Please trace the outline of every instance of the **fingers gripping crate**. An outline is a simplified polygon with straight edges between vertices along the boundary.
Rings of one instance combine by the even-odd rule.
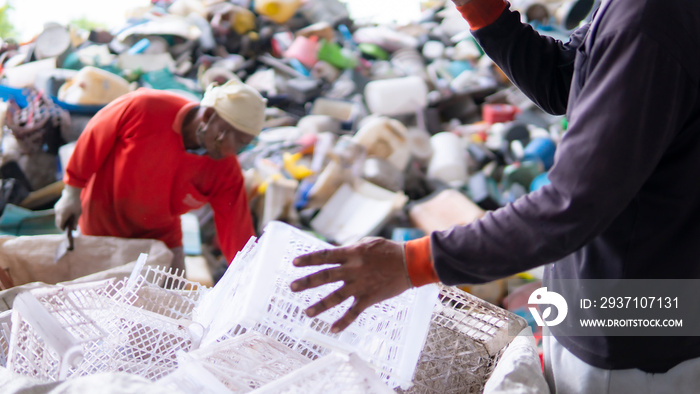
[[[497,362],[503,350],[510,342],[526,325],[525,321],[516,315],[454,287],[440,286],[440,301],[435,306],[428,335],[413,380],[414,386],[403,392],[410,393],[481,393],[485,384]]]
[[[134,307],[122,301],[121,292],[111,280],[56,288],[38,289],[18,295],[15,301],[8,367],[17,373],[44,381],[53,381],[100,372],[113,372],[120,371],[134,374],[156,381],[176,368],[176,352],[190,349],[192,341],[187,321],[174,319]]]
[[[224,276],[195,309],[195,319],[209,329],[202,342],[202,347],[227,335],[233,336],[252,330],[271,336],[313,359],[329,353],[333,348],[356,353],[379,371],[383,379],[392,387],[400,385],[408,387],[427,333],[431,312],[437,299],[438,287],[430,285],[408,291],[399,296],[368,308],[343,332],[334,335],[330,331],[331,324],[340,317],[351,304],[352,299],[346,301],[338,307],[313,318],[306,317],[304,310],[338,288],[340,284],[332,284],[298,293],[291,292],[289,286],[293,280],[317,271],[322,267],[295,268],[291,263],[295,257],[313,251],[332,248],[332,246],[281,222],[270,222],[259,240],[253,240],[237,255]],[[236,306],[225,314],[220,313],[220,305]]]
[[[208,385],[215,381],[224,385],[228,392],[237,393],[247,393],[298,369],[311,362],[308,358],[304,357],[278,341],[258,333],[251,331],[235,338],[230,339],[184,354],[180,354],[180,365],[177,371],[158,382],[173,389],[196,386],[196,390],[187,390],[191,392],[197,392],[206,391]]]
[[[369,394],[390,394],[394,393],[375,373],[373,369],[354,353],[347,355],[334,352],[317,360],[295,372],[266,385],[252,392],[256,394],[324,394],[328,393],[345,394],[354,394],[358,393]]]

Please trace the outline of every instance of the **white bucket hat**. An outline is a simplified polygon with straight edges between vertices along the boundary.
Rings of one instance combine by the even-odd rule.
[[[262,129],[265,117],[265,110],[267,101],[257,90],[246,84],[236,77],[219,86],[213,84],[209,85],[200,103],[202,106],[214,108],[219,116],[223,118],[226,122],[243,132],[255,136],[259,135]]]

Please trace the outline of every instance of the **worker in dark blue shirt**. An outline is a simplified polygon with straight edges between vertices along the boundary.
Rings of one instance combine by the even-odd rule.
[[[700,3],[689,0],[604,0],[590,23],[574,31],[567,43],[540,35],[502,0],[454,0],[483,50],[526,95],[549,114],[565,114],[570,124],[558,147],[555,163],[548,175],[552,183],[470,223],[402,244],[380,239],[368,240],[358,244],[303,256],[294,261],[299,266],[334,263],[339,265],[291,283],[294,292],[334,281],[345,281],[343,286],[307,311],[312,317],[354,296],[354,304],[334,326],[338,330],[345,328],[369,305],[396,295],[413,286],[440,281],[446,284],[483,283],[546,264],[544,284],[563,279],[578,281],[593,279],[700,279],[700,184],[695,176],[700,167]],[[553,336],[545,338],[545,356],[549,386],[558,392],[696,392],[700,386],[700,337],[570,336],[552,326]],[[553,286],[550,290],[566,294],[570,289]]]

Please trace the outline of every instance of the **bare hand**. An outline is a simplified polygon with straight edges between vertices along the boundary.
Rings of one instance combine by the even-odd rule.
[[[335,282],[344,281],[343,285],[317,303],[305,310],[308,317],[313,317],[338,305],[350,297],[354,297],[354,302],[345,314],[331,326],[331,330],[335,333],[346,329],[367,307],[398,295],[412,287],[404,266],[402,245],[382,238],[366,238],[353,245],[334,249],[323,250],[297,257],[292,264],[299,267],[329,264],[338,264],[338,266],[325,269],[292,282],[290,290],[297,292]]]

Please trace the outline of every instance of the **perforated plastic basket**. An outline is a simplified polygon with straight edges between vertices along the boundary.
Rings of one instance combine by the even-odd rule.
[[[417,366],[413,382],[414,386],[404,392],[411,393],[481,393],[486,382],[497,362],[501,352],[525,326],[525,321],[516,315],[454,287],[440,286],[440,301],[435,306],[427,339]]]
[[[101,340],[106,334],[101,328],[86,312],[91,309],[104,309],[105,292],[112,284],[112,280],[78,285],[70,289],[63,287],[42,288],[19,294],[15,299],[13,304],[12,325],[8,361],[8,368],[14,372],[44,381],[53,381],[67,378],[71,374],[70,369],[78,366],[83,358],[83,347],[92,342]]]
[[[197,282],[186,280],[183,276],[185,272],[171,271],[162,267],[146,266],[145,267],[137,265],[129,279],[118,282],[115,287],[118,291],[122,302],[174,319],[192,319],[192,312],[202,296],[210,289]]]
[[[382,382],[371,367],[354,354],[346,355],[334,352],[317,360],[301,369],[256,390],[252,393],[259,394],[325,394],[329,393],[342,394],[384,394],[395,393]]]
[[[180,365],[177,372],[170,375],[159,382],[173,388],[191,386],[195,384],[209,384],[213,380],[220,382],[229,391],[235,393],[247,393],[298,369],[312,361],[302,356],[276,340],[255,332],[249,332],[235,338],[212,344],[208,347],[196,350],[186,354],[180,354]]]
[[[175,319],[130,305],[130,300],[124,297],[125,288],[139,292],[139,288],[124,286],[124,282],[105,281],[62,287],[42,288],[19,294],[15,300],[8,366],[14,372],[46,381],[52,381],[101,372],[125,372],[156,380],[171,372],[177,365],[176,353],[181,350],[186,351],[191,347],[193,335],[198,342],[197,330],[190,331],[190,321]]]
[[[379,370],[383,379],[392,387],[409,386],[426,336],[432,311],[437,299],[438,288],[432,285],[408,291],[399,296],[369,308],[351,325],[339,335],[330,333],[331,324],[343,314],[353,300],[348,300],[339,307],[313,318],[306,317],[304,310],[336,289],[340,284],[333,284],[299,293],[290,292],[289,285],[294,280],[324,267],[296,268],[291,261],[297,256],[313,251],[332,248],[332,246],[282,222],[270,222],[259,240],[251,240],[232,262],[224,276],[195,309],[194,319],[209,328],[201,344],[205,346],[223,337],[238,335],[248,330],[254,330],[275,338],[308,357],[315,358],[327,354],[333,349],[343,349],[346,353],[355,352]],[[220,305],[231,305],[228,313],[222,316]]]
[[[11,332],[11,320],[12,310],[7,310],[9,311],[0,312],[0,367],[6,367],[7,363],[7,358],[9,353],[9,349]]]

